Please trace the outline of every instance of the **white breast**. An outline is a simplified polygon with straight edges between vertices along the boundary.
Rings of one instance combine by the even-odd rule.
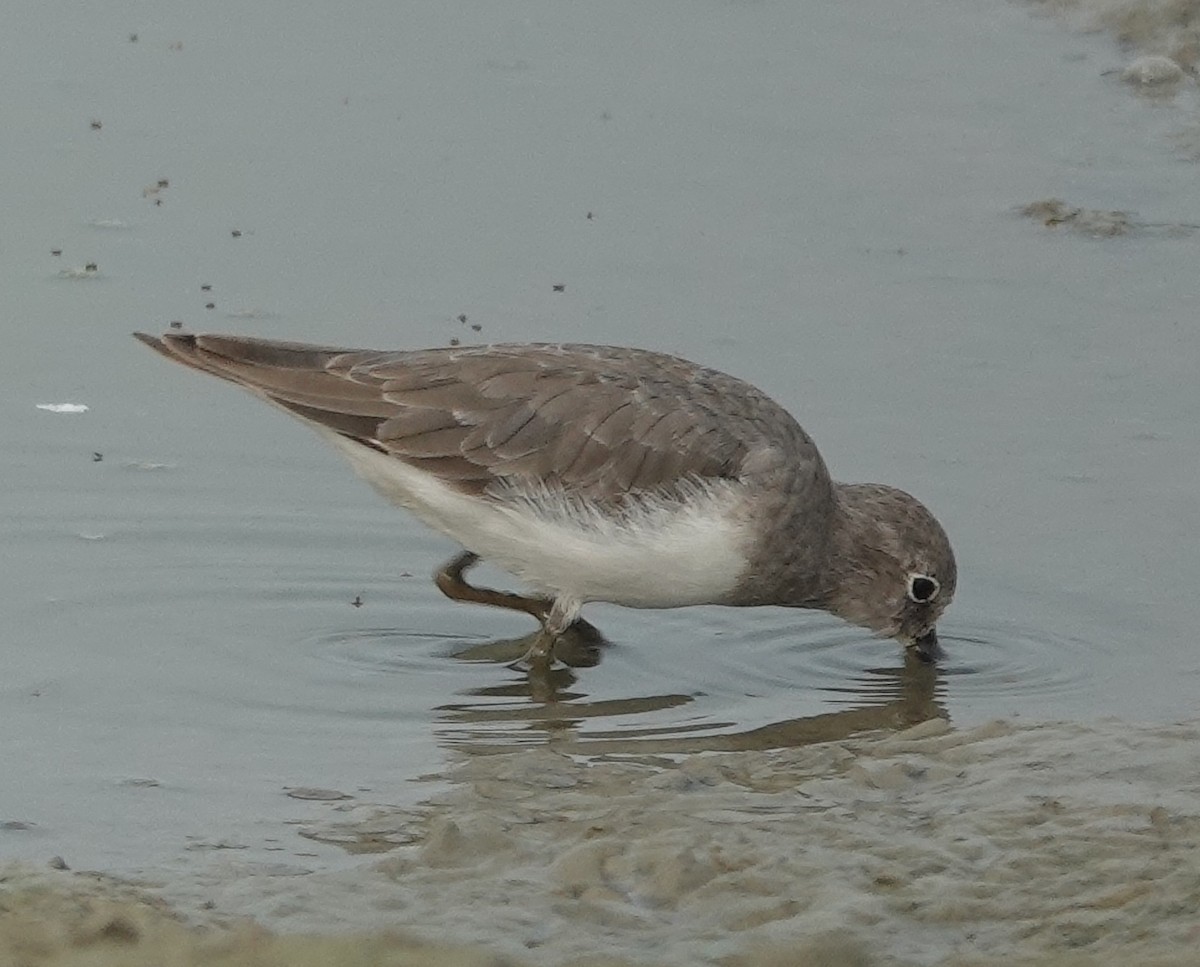
[[[746,566],[747,529],[735,513],[741,498],[739,485],[732,481],[690,487],[686,500],[646,499],[617,517],[554,489],[513,490],[497,499],[472,497],[445,485],[436,477],[322,427],[314,427],[349,459],[356,471],[390,501],[411,511],[428,525],[454,539],[489,562],[517,576],[536,591],[583,601],[606,601],[632,607],[659,608],[721,602],[729,596]]]

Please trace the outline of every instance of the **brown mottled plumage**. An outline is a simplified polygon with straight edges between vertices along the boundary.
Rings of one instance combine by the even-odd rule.
[[[883,485],[845,485],[832,482],[813,441],[790,415],[764,393],[741,380],[672,356],[635,349],[584,345],[501,345],[390,352],[341,349],[230,336],[138,333],[136,337],[173,360],[238,384],[317,428],[384,495],[460,541],[468,550],[439,573],[438,586],[453,597],[524,609],[542,619],[546,642],[533,656],[541,657],[589,599],[651,608],[703,603],[821,608],[933,654],[937,649],[933,626],[954,593],[956,576],[953,554],[941,526],[914,497]],[[529,582],[546,598],[507,595],[467,585],[461,574],[481,555]]]

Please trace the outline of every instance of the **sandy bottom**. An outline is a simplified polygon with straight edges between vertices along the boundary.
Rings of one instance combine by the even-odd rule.
[[[565,964],[888,965],[1083,964],[1196,965],[1200,956],[1200,726],[1048,725],[1019,727],[1002,721],[961,732],[936,719],[900,733],[777,751],[582,761],[549,748],[474,758],[461,765],[447,794],[416,811],[331,802],[326,820],[300,832],[378,853],[348,870],[319,872],[218,862],[187,882],[129,884],[78,872],[7,870],[0,886],[0,962],[6,965],[375,964]]]

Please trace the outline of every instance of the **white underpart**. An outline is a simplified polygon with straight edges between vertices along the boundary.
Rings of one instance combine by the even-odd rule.
[[[351,461],[355,471],[384,496],[491,563],[511,573],[537,591],[551,595],[570,608],[588,601],[605,601],[638,608],[663,608],[722,602],[731,594],[746,566],[747,530],[736,511],[742,497],[735,482],[696,486],[685,503],[668,499],[646,499],[629,512],[616,517],[548,488],[533,492],[514,492],[501,499],[474,498],[448,486],[432,475],[321,426],[314,427]]]

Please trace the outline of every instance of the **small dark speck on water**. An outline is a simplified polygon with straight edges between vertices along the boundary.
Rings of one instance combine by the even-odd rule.
[[[173,329],[183,329],[183,322],[179,320],[173,320],[169,322],[169,327]]]
[[[460,346],[460,341],[457,337],[452,337],[449,341],[450,346]]]
[[[232,237],[237,238],[242,236],[242,230],[233,229],[231,233]]]
[[[160,178],[157,182],[157,188],[164,189],[169,187],[169,180],[166,178]]]
[[[466,324],[468,318],[466,314],[461,314],[457,316],[457,320],[462,324]]]
[[[211,291],[213,285],[205,283],[200,286],[201,290],[206,292]]]
[[[138,42],[138,33],[131,33],[129,36],[129,42],[134,43]]]
[[[481,331],[483,325],[476,323],[471,325],[470,327],[473,331],[477,332]]]
[[[565,284],[553,284],[552,288],[554,292],[565,292]]]
[[[92,130],[98,130],[102,129],[102,122],[99,120],[93,120],[89,123]]]
[[[205,304],[205,308],[211,310],[215,308],[215,303],[211,302],[209,302]]]
[[[98,264],[95,262],[90,262],[85,264],[85,271],[88,272],[93,272],[93,273],[98,271]]]
[[[594,220],[594,213],[590,211],[588,211],[586,215],[587,220]]]
[[[92,455],[93,462],[101,462],[103,459],[103,455],[101,452],[95,451]]]
[[[351,603],[352,606],[358,608],[364,606],[364,601],[360,595],[356,595],[354,599]]]
[[[61,256],[63,251],[60,247],[59,249],[52,249],[51,252],[52,256]]]
[[[410,578],[413,576],[411,572],[403,571],[398,575],[402,578]]]

